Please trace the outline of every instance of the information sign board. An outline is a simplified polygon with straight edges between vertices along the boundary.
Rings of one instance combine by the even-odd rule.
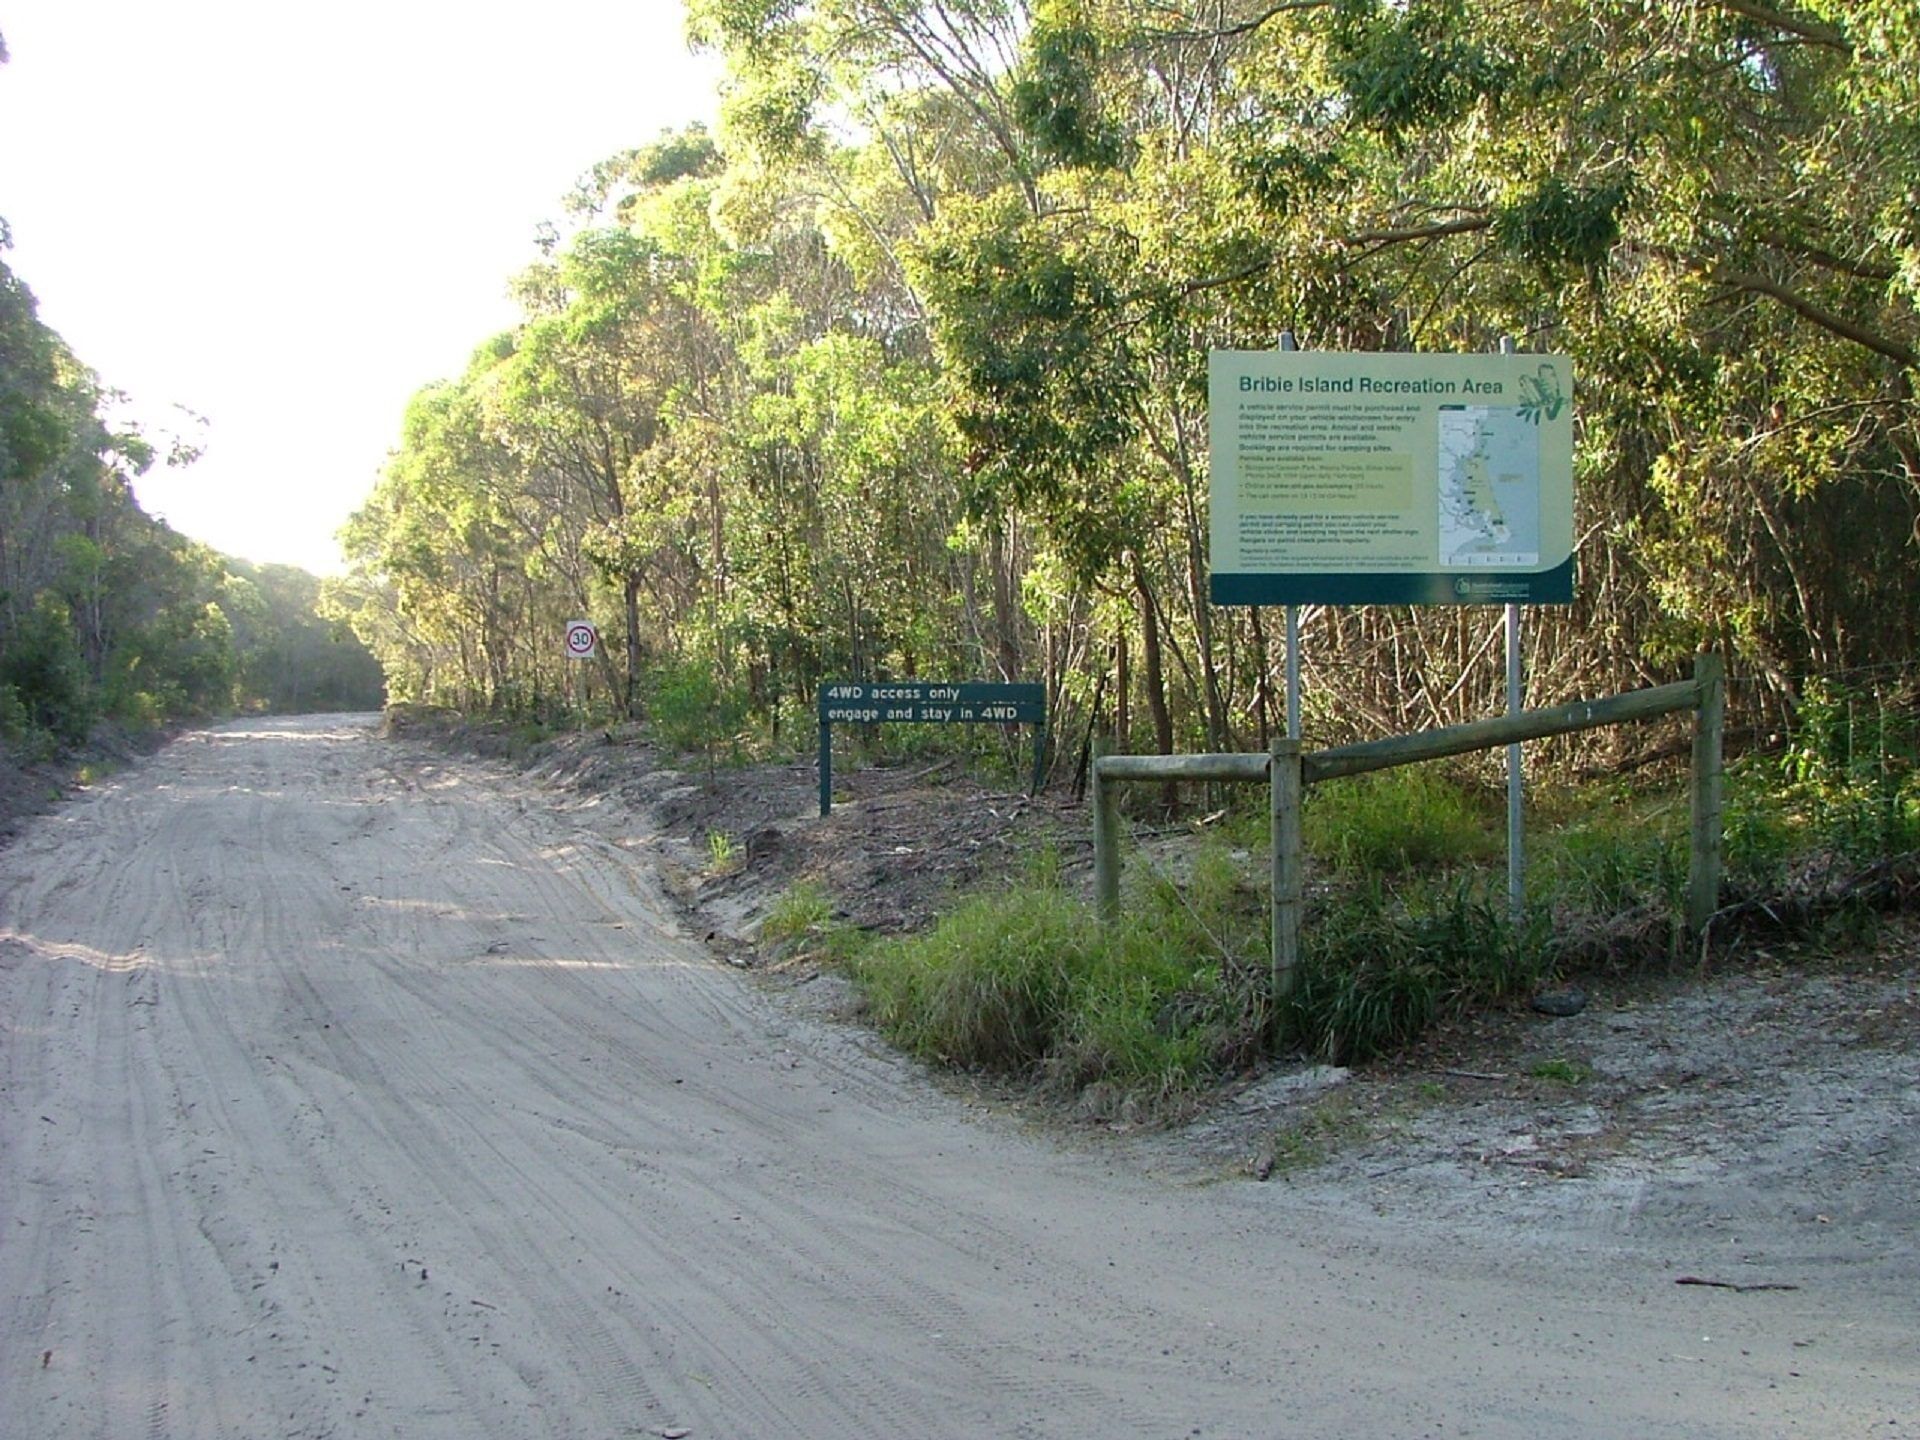
[[[1444,355],[1218,350],[1210,356],[1212,601],[1218,604],[1421,604],[1570,603],[1572,596],[1572,366],[1566,357],[1532,354]]]

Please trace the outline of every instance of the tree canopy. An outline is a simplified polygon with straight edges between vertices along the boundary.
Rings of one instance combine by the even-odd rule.
[[[0,739],[32,751],[82,740],[101,719],[138,729],[246,709],[366,709],[380,704],[383,682],[377,661],[342,625],[318,618],[319,581],[288,567],[255,567],[190,541],[141,511],[130,483],[161,457],[138,431],[112,422],[111,396],[41,320],[28,287],[0,261]],[[192,450],[175,443],[164,463],[190,462]]]
[[[565,618],[590,613],[613,640],[595,672],[599,693],[626,714],[659,702],[781,729],[823,678],[920,674],[1042,679],[1071,708],[1103,695],[1123,740],[1143,707],[1155,746],[1248,744],[1276,722],[1263,617],[1208,604],[1206,352],[1271,345],[1287,329],[1306,347],[1361,350],[1554,349],[1578,366],[1578,600],[1534,625],[1529,668],[1541,696],[1618,687],[1668,673],[1699,644],[1727,646],[1754,699],[1792,698],[1803,675],[1913,661],[1919,605],[1920,440],[1913,391],[1920,353],[1920,19],[1895,2],[1498,5],[1455,0],[692,0],[689,33],[727,63],[720,132],[692,128],[608,159],[576,188],[572,224],[515,283],[523,318],[478,351],[465,375],[420,392],[391,465],[348,536],[355,572],[331,600],[382,658],[397,694],[509,709],[557,704],[571,681],[557,637]],[[1380,609],[1307,615],[1317,725],[1328,731],[1450,721],[1491,707],[1501,685],[1485,621],[1465,612]]]

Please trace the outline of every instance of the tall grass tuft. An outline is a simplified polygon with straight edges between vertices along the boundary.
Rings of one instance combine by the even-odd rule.
[[[1407,1046],[1440,1016],[1470,1003],[1506,1001],[1533,988],[1551,969],[1552,956],[1544,914],[1516,926],[1487,884],[1465,880],[1414,888],[1405,899],[1395,899],[1376,882],[1354,888],[1312,918],[1292,989],[1279,1009],[1282,1035],[1289,1044],[1334,1063],[1356,1064]]]
[[[1223,949],[1223,937],[1245,933],[1247,916],[1194,907],[1193,898],[1150,883],[1129,909],[1138,918],[1121,927],[1102,927],[1088,904],[1069,894],[1040,866],[1016,889],[966,900],[924,935],[890,938],[869,946],[848,964],[877,1025],[900,1047],[929,1062],[1038,1080],[1061,1091],[1101,1095],[1132,1113],[1166,1113],[1224,1070],[1247,1063],[1264,1050],[1266,1036],[1265,1003],[1256,980]],[[1214,868],[1213,896],[1241,895]]]
[[[1655,907],[1679,914],[1684,904],[1690,860],[1683,808],[1669,807],[1656,812],[1627,806],[1591,808],[1580,818],[1538,835],[1529,876],[1530,889],[1551,899],[1559,909],[1575,913],[1615,913]]]
[[[802,879],[779,896],[760,923],[755,938],[781,962],[808,960],[836,963],[845,961],[863,945],[861,931],[834,916],[832,899],[818,880]]]
[[[1077,980],[1089,970],[1102,936],[1091,913],[1056,889],[1036,888],[966,900],[926,934],[880,941],[854,962],[853,971],[879,1027],[904,1049],[924,1059],[961,1067],[1013,1072],[1031,1071],[1054,1049]]]
[[[1418,765],[1368,773],[1314,786],[1308,793],[1302,816],[1303,839],[1314,859],[1341,872],[1390,872],[1485,861],[1499,854],[1502,831],[1488,801],[1455,782],[1435,765]]]

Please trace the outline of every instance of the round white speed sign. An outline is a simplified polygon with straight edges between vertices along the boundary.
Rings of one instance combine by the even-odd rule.
[[[598,644],[597,628],[589,621],[577,620],[568,623],[565,634],[565,645],[568,656],[575,658],[587,658],[593,654]]]

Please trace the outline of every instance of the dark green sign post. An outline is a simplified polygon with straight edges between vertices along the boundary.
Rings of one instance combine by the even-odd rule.
[[[1031,791],[1039,790],[1046,738],[1044,688],[1036,684],[955,683],[910,681],[882,682],[824,682],[819,689],[819,761],[820,813],[823,818],[831,812],[831,726],[835,723],[976,723],[1031,724],[1036,727]]]

